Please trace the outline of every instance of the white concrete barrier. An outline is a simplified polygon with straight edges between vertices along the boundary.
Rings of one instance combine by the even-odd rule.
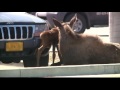
[[[70,66],[72,65],[68,66],[54,66],[42,67],[26,68],[17,68],[11,69],[13,68],[9,69],[0,69],[0,77],[49,77],[64,76],[73,76],[88,75],[94,75],[109,74],[120,74],[120,63],[116,63],[118,64],[102,64],[86,65],[74,65]]]

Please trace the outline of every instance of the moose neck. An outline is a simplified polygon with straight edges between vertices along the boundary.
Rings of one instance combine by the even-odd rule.
[[[60,30],[59,28],[59,35],[60,39],[66,39],[67,36],[65,31],[62,27]]]

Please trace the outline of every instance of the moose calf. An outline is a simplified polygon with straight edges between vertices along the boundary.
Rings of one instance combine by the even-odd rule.
[[[41,54],[45,49],[46,48],[50,48],[52,44],[53,46],[53,63],[54,65],[55,55],[55,46],[57,49],[58,50],[58,46],[57,47],[58,41],[58,29],[55,27],[50,30],[47,30],[41,33],[40,36],[41,42],[42,40],[40,47],[38,48],[37,59],[37,66],[39,66],[39,65]],[[58,52],[58,56],[59,54],[59,50]]]

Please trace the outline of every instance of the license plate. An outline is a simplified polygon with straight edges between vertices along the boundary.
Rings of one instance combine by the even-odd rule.
[[[7,42],[6,45],[6,50],[7,52],[12,51],[23,51],[23,42]]]

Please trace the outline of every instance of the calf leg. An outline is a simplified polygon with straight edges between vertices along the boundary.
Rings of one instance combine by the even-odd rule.
[[[41,55],[41,54],[45,48],[43,45],[39,48],[38,47],[37,58],[37,67],[39,67],[39,63]]]

